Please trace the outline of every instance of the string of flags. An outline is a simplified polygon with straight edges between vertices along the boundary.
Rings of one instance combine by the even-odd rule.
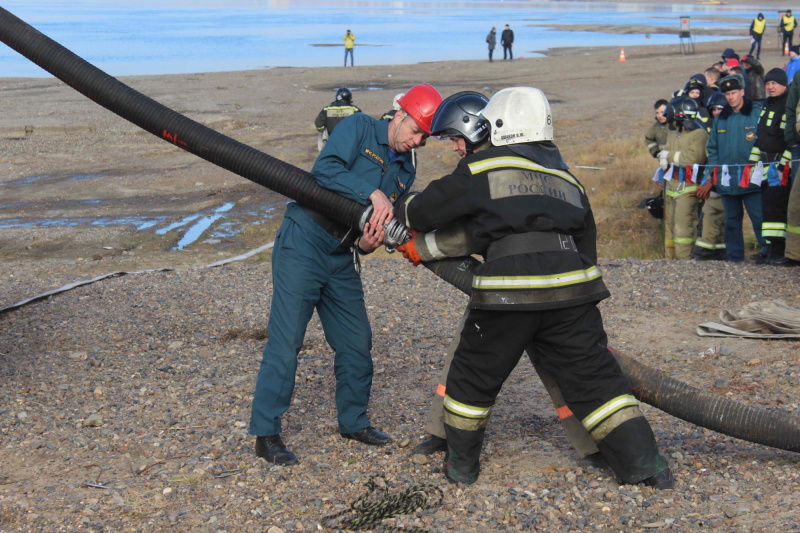
[[[747,187],[753,185],[760,187],[765,180],[769,186],[787,186],[789,182],[790,170],[790,165],[779,162],[772,162],[765,167],[764,163],[760,161],[756,164],[716,165],[671,165],[665,170],[658,167],[651,181],[659,184],[675,180],[680,183],[706,185],[710,182],[715,185],[729,186],[733,183],[737,183],[741,187]]]

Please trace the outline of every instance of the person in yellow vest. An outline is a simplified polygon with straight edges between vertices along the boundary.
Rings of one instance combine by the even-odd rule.
[[[343,39],[345,42],[345,50],[344,65],[346,68],[347,59],[349,53],[351,64],[351,68],[353,65],[353,51],[354,49],[356,36],[348,29]]]
[[[700,121],[699,106],[694,98],[683,96],[670,102],[677,129],[668,131],[666,148],[657,154],[660,165],[665,171],[672,167],[672,174],[665,186],[665,246],[667,257],[682,260],[692,259],[692,252],[697,236],[699,201],[695,193],[697,189],[697,176],[692,174],[693,165],[705,165],[707,158],[706,147],[709,135],[704,124]]]
[[[755,59],[760,60],[761,44],[766,25],[766,20],[763,13],[758,13],[757,17],[752,21],[749,30],[752,41],[750,50],[747,56],[753,56],[754,49],[756,51]]]
[[[782,15],[779,29],[782,35],[782,55],[785,55],[787,44],[790,48],[793,46],[793,33],[796,26],[797,25],[795,17],[792,15],[792,11],[789,9]]]

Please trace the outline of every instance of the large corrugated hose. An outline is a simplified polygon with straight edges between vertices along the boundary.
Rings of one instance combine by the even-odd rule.
[[[309,173],[223,135],[184,116],[141,94],[90,64],[4,9],[0,7],[0,40],[18,52],[92,100],[149,132],[212,163],[315,209],[332,218],[355,228],[362,227],[366,207],[318,186]],[[771,412],[741,404],[720,396],[708,393],[669,377],[629,357],[616,353],[617,358],[638,399],[686,421],[741,439],[791,451],[800,451],[800,420],[785,413]],[[472,271],[480,262],[472,258],[453,258],[423,264],[438,276],[467,294],[471,291]]]

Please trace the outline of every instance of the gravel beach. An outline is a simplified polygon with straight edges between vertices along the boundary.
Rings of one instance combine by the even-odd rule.
[[[163,215],[177,218],[224,203],[274,207],[275,216],[227,240],[199,243],[174,252],[175,236],[144,234],[126,226],[18,227],[0,230],[0,307],[68,283],[111,272],[165,267],[169,270],[110,277],[0,315],[0,531],[89,531],[296,532],[321,530],[324,517],[347,510],[374,476],[383,476],[392,495],[419,483],[439,486],[442,497],[427,508],[384,521],[374,531],[415,528],[428,531],[682,531],[769,532],[799,531],[800,477],[797,454],[739,440],[687,423],[648,405],[643,407],[677,479],[675,489],[664,491],[618,483],[609,469],[582,462],[567,441],[546,394],[531,366],[523,360],[504,387],[489,423],[480,480],[469,487],[448,485],[440,471],[442,456],[412,456],[412,447],[423,438],[424,419],[444,355],[468,298],[422,267],[413,268],[397,254],[377,253],[365,260],[362,273],[373,331],[375,374],[370,411],[372,423],[395,438],[387,448],[373,448],[339,437],[334,413],[332,355],[315,316],[300,355],[295,399],[284,421],[284,439],[301,461],[292,467],[275,466],[255,457],[247,430],[252,392],[264,342],[271,292],[269,252],[217,268],[202,266],[271,242],[285,199],[142,132],[53,79],[0,79],[0,181],[4,186],[0,217],[11,220],[31,215],[57,217]],[[699,46],[697,55],[683,56],[675,46],[627,48],[627,62],[617,62],[618,49],[557,49],[551,57],[492,63],[469,61],[378,67],[296,69],[124,78],[135,89],[202,123],[308,171],[317,153],[312,119],[343,82],[357,87],[356,104],[375,117],[390,107],[393,95],[420,81],[431,82],[446,94],[469,89],[490,93],[511,85],[540,86],[553,101],[557,141],[568,155],[601,138],[640,138],[651,119],[652,102],[713,62],[727,45],[745,49],[746,38]],[[613,296],[600,304],[611,344],[620,351],[693,386],[759,408],[782,413],[796,425],[800,396],[800,342],[782,340],[716,339],[696,336],[695,326],[754,301],[779,300],[798,306],[798,271],[741,264],[602,258],[599,265]],[[456,164],[447,144],[431,141],[420,152],[420,182],[442,175]],[[766,69],[782,65],[780,55],[763,57]],[[32,186],[24,180],[45,175]]]

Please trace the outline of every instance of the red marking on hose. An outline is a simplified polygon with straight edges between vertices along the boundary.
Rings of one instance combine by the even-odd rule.
[[[188,150],[189,146],[186,142],[178,138],[178,134],[172,134],[166,130],[162,130],[162,137],[166,140],[184,149]]]

